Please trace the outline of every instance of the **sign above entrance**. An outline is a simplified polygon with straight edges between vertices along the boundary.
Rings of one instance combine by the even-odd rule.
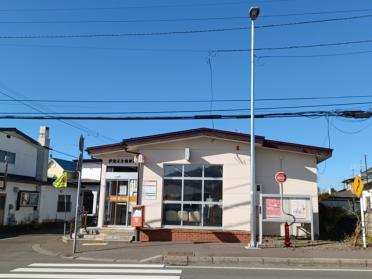
[[[131,164],[135,163],[134,160],[134,158],[128,157],[124,158],[114,158],[108,159],[108,164],[111,165],[118,165],[127,164]]]
[[[287,178],[287,176],[285,172],[281,171],[277,172],[275,175],[275,179],[278,184],[282,184],[282,183],[286,182]]]

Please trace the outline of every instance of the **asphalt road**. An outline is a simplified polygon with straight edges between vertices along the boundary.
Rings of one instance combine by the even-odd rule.
[[[355,268],[351,269],[319,268],[302,268],[285,266],[281,267],[275,266],[276,267],[258,266],[252,267],[240,266],[236,267],[230,266],[198,266],[176,267],[165,267],[161,265],[126,264],[114,263],[101,263],[97,262],[91,263],[83,261],[77,261],[42,255],[32,250],[31,246],[35,243],[42,243],[43,239],[43,235],[34,235],[34,236],[0,239],[0,278],[48,278],[61,279],[65,278],[86,279],[96,279],[100,278],[109,279],[174,279],[182,278],[193,279],[225,279],[250,278],[254,279],[273,278],[297,279],[318,278],[343,279],[356,278],[361,279],[368,278],[372,278],[372,270]]]

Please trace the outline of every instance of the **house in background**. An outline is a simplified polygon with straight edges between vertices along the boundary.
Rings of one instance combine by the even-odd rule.
[[[97,224],[99,201],[99,191],[101,182],[102,162],[100,159],[84,159],[82,165],[81,189],[80,198],[82,210],[87,213],[89,226],[96,226]],[[77,179],[75,181],[75,185],[77,185]]]
[[[25,223],[38,220],[40,209],[39,201],[41,185],[48,184],[47,173],[49,150],[49,128],[44,126],[40,128],[39,139],[37,141],[15,128],[0,128],[0,221],[0,225],[11,225]],[[5,168],[5,160],[7,160],[8,167],[7,170],[7,175],[4,176]],[[6,180],[6,185],[3,184]]]
[[[65,170],[72,173],[68,180],[67,188],[57,189],[50,185],[42,186],[40,201],[40,209],[39,222],[54,221],[69,221],[75,217],[75,209],[77,197],[77,186],[78,182],[76,174],[76,161],[71,161],[55,158],[51,158],[48,165],[49,166],[48,175],[54,180],[60,176]],[[96,225],[97,221],[98,207],[98,193],[100,184],[101,172],[101,160],[95,159],[83,160],[82,169],[82,175],[80,197],[80,204],[83,211],[87,212],[88,220],[88,224],[92,226]]]
[[[133,204],[145,205],[145,226],[141,231],[141,241],[158,240],[223,241],[248,241],[250,237],[250,177],[249,173],[250,155],[250,135],[234,132],[203,128],[127,139],[114,144],[91,147],[86,150],[91,156],[102,160],[102,171],[99,195],[98,230],[107,228],[129,230]],[[256,183],[260,185],[260,193],[279,194],[279,188],[273,177],[278,170],[286,171],[288,178],[284,187],[284,195],[305,195],[310,196],[316,235],[318,232],[318,201],[317,164],[331,157],[332,149],[270,140],[256,135]],[[283,233],[283,224],[278,223],[264,225],[263,232],[267,235],[279,235]]]
[[[359,174],[364,185],[364,190],[371,190],[372,188],[372,168],[368,168],[368,170],[367,171],[363,171]],[[342,181],[343,187],[344,185],[344,190],[350,191],[351,193],[352,189],[352,186],[354,181],[354,177],[350,177]],[[368,176],[366,175],[367,173],[368,175]]]
[[[71,172],[75,172],[76,168],[76,163],[73,161],[66,160],[52,157],[52,158],[49,159],[48,168],[48,178],[49,178],[55,179],[61,176],[64,171]]]

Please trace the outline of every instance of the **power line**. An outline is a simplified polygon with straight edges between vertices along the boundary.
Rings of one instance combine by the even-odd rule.
[[[210,17],[188,18],[174,18],[152,19],[144,19],[108,20],[101,19],[91,20],[53,20],[31,21],[0,21],[0,24],[76,24],[99,23],[140,23],[175,22],[210,21],[229,20],[242,19],[249,20],[248,16],[231,16],[227,17]],[[294,22],[282,23],[277,24],[259,25],[255,28],[267,28],[287,26],[320,23],[338,21],[355,20],[357,19],[370,18],[372,15],[368,14],[367,15],[353,16],[337,18],[332,18],[315,20]]]
[[[292,13],[280,14],[276,14],[260,15],[260,17],[265,18],[281,17],[298,16],[317,15],[337,14],[347,13],[349,14],[351,13],[368,12],[372,11],[372,9],[371,8],[368,8],[364,9],[358,9],[338,10],[320,11],[312,12]]]
[[[320,54],[300,55],[267,55],[257,56],[258,59],[275,58],[307,58],[326,57],[345,56],[372,53],[372,50],[368,50],[366,51],[356,51],[350,52],[332,53]]]
[[[257,29],[278,27],[291,26],[309,24],[321,23],[332,22],[341,21],[354,20],[358,19],[371,18],[372,16],[372,15],[367,15],[355,16],[336,18],[332,18],[316,20],[303,21],[274,24],[262,25],[256,26]]]
[[[77,156],[72,155],[61,151],[57,150],[54,148],[49,147],[49,148],[46,149],[50,149],[49,150],[63,155],[73,158],[77,158]]]
[[[209,33],[235,31],[247,30],[251,27],[242,26],[244,27],[239,27],[208,29],[203,29],[171,31],[149,32],[144,32],[122,33],[104,33],[96,34],[98,33],[92,34],[63,34],[29,35],[0,35],[0,39],[57,39],[80,38],[94,38],[117,37],[143,37],[160,36],[179,35],[186,34]]]
[[[53,11],[58,12],[84,11],[110,10],[143,9],[166,8],[185,8],[215,6],[226,6],[246,4],[252,3],[254,1],[230,1],[226,2],[202,3],[178,4],[169,4],[149,5],[127,6],[103,7],[81,7],[59,8],[24,8],[4,9],[0,9],[0,12],[49,12]],[[267,3],[286,2],[293,1],[291,0],[261,0],[260,3]]]
[[[188,99],[178,100],[140,100],[111,100],[105,99],[97,100],[85,99],[87,100],[64,99],[16,99],[12,100],[6,99],[0,99],[0,102],[18,102],[23,101],[41,103],[210,103],[213,100],[207,99],[192,100]],[[255,102],[276,101],[317,100],[324,100],[341,99],[364,98],[372,98],[372,95],[365,94],[367,95],[356,95],[334,96],[319,96],[297,97],[269,98],[259,98],[255,99]],[[214,103],[239,102],[249,102],[251,99],[213,99]]]
[[[51,151],[53,151],[57,153],[64,154],[62,155],[68,156],[74,158],[78,157],[61,151],[57,150],[56,149],[51,147],[43,146],[45,148]],[[0,131],[0,133],[4,134],[5,135],[9,135],[9,134],[3,131]]]
[[[109,121],[133,121],[166,120],[195,120],[218,119],[245,119],[250,118],[250,115],[239,114],[237,115],[227,115],[220,114],[216,115],[203,115],[181,116],[115,116],[111,117],[103,116],[41,116],[34,115],[30,116],[2,115],[1,114],[0,119],[23,120],[86,120]],[[349,110],[347,111],[314,111],[292,112],[273,113],[263,114],[256,114],[255,118],[261,119],[268,118],[283,118],[306,117],[316,117],[314,116],[323,117],[340,117],[361,119],[362,118],[368,118],[372,117],[372,111]]]
[[[181,22],[204,21],[214,21],[227,20],[244,19],[248,20],[248,16],[231,16],[229,17],[213,17],[191,18],[174,18],[152,19],[139,19],[119,20],[121,19],[113,20],[106,20],[102,19],[90,20],[53,20],[31,21],[0,21],[0,24],[75,24],[98,23],[140,23],[173,22]]]
[[[330,43],[311,44],[305,45],[297,45],[278,47],[269,47],[255,48],[255,51],[270,51],[285,50],[294,49],[315,48],[322,47],[337,46],[348,45],[359,44],[372,43],[372,39],[367,39],[365,40],[353,41],[349,41]],[[252,50],[248,49],[221,49],[219,50],[213,50],[213,52],[220,53],[230,53],[245,52],[249,52]]]
[[[44,115],[50,116],[50,114],[32,105],[28,104],[26,100],[22,101],[20,101],[15,98],[9,94],[0,89],[0,94],[1,94],[13,100],[18,102],[27,107],[35,111]],[[84,132],[88,134],[89,135],[91,134],[89,129],[86,128],[81,125],[68,122],[61,119],[60,122],[65,124],[69,126]],[[110,141],[115,141],[115,140],[110,138],[103,135],[104,138],[110,139]],[[99,135],[99,133],[96,134]]]
[[[153,114],[176,113],[187,113],[220,112],[230,112],[245,111],[249,111],[249,108],[215,109],[211,109],[191,110],[177,110],[155,111],[127,111],[115,112],[111,111],[107,112],[108,111],[100,112],[65,112],[49,113],[49,115],[117,115],[140,114]],[[372,104],[372,102],[351,102],[347,103],[342,103],[324,104],[306,105],[286,106],[264,107],[259,107],[255,110],[267,110],[290,109],[308,108],[329,107],[343,106],[358,105],[363,105]],[[35,115],[31,112],[11,112],[11,114],[16,115]],[[1,114],[6,114],[5,112]]]
[[[202,29],[186,30],[166,31],[154,32],[141,32],[125,33],[121,33],[79,34],[62,34],[28,35],[0,35],[0,39],[55,39],[78,38],[90,38],[113,37],[123,37],[160,36],[179,35],[192,34],[205,33],[226,32],[248,30],[251,28],[247,26],[239,26],[241,27],[219,28]],[[360,16],[356,16],[337,18],[331,18],[318,20],[304,21],[283,23],[257,26],[258,29],[291,26],[309,24],[330,22],[352,20],[368,18],[372,17],[372,15],[364,15]]]
[[[364,40],[352,41],[348,41],[329,43],[325,43],[302,45],[296,45],[277,47],[263,47],[254,49],[257,51],[270,51],[287,50],[294,49],[317,48],[335,46],[372,43],[372,39],[368,39]],[[0,36],[0,39],[35,39],[39,38],[43,39],[50,38],[54,38],[56,39],[84,37],[86,38],[91,37],[99,37],[120,36],[126,34],[86,34],[84,35],[57,35],[23,36]],[[208,52],[215,53],[229,53],[250,52],[250,49],[213,49]],[[146,34],[150,36],[154,34],[162,34],[166,35],[173,34],[177,33],[178,31],[173,32],[169,32],[147,33],[127,33],[131,36],[136,36],[136,34]],[[237,27],[239,28],[221,29],[213,29],[212,33],[213,32],[222,32],[228,30],[239,30],[246,29],[246,27]],[[182,33],[189,32],[194,33],[195,31],[179,31]],[[207,30],[199,30],[198,32],[210,32]]]

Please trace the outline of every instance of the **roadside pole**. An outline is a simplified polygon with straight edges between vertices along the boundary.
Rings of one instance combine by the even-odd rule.
[[[252,7],[249,12],[251,20],[251,75],[250,98],[250,122],[251,126],[250,141],[250,185],[251,186],[250,193],[251,204],[250,221],[250,242],[246,248],[257,248],[256,235],[256,194],[255,171],[255,130],[254,123],[255,125],[254,112],[254,35],[255,21],[259,15],[260,9],[257,7]]]
[[[364,197],[363,192],[360,198],[360,203],[361,219],[362,234],[363,244],[363,248],[367,248],[366,239],[366,231],[365,224],[364,207]]]
[[[66,200],[66,194],[64,190],[62,190],[62,192],[64,195],[64,236],[66,236],[66,208],[67,210],[66,203],[67,205]]]
[[[78,226],[79,208],[80,210],[79,203],[80,192],[81,182],[81,174],[83,157],[84,145],[84,138],[81,134],[79,141],[79,158],[77,166],[78,181],[77,194],[76,202],[75,215],[75,224],[74,228],[75,230],[73,244],[73,254],[77,253],[76,252],[76,248],[78,231],[79,230]]]

